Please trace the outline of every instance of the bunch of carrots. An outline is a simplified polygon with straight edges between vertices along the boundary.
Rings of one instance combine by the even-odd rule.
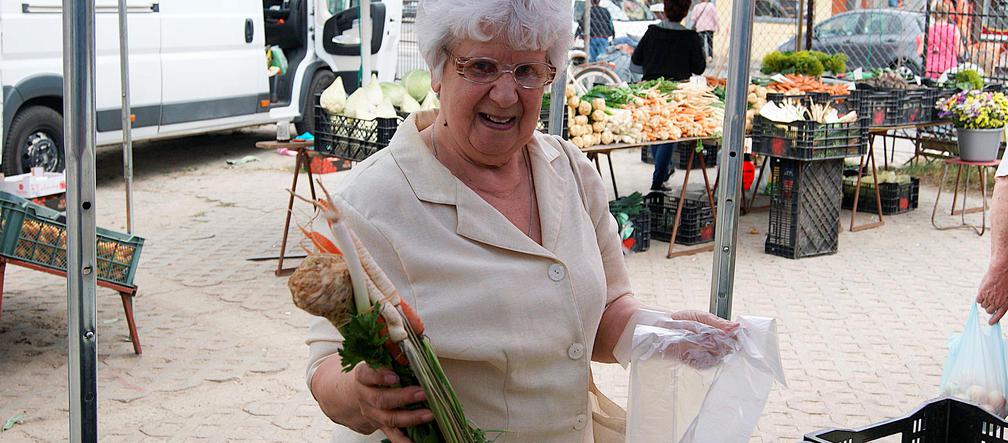
[[[797,95],[809,92],[815,92],[828,93],[831,95],[847,95],[849,91],[845,84],[827,84],[820,81],[813,77],[791,74],[786,74],[784,82],[773,82],[768,85],[769,89],[775,92],[791,95]]]

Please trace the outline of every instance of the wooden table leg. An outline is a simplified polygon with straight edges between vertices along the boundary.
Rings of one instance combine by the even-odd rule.
[[[877,169],[874,153],[874,137],[871,137],[867,155],[872,167],[872,174],[875,186],[876,204],[879,218],[877,222],[858,226],[855,225],[861,186],[863,175],[863,169],[866,164],[865,156],[860,157],[857,180],[856,180],[850,227],[850,232],[856,232],[879,227],[885,224],[883,218],[881,207],[880,193],[878,188]]]
[[[299,150],[296,157],[296,163],[294,171],[288,204],[286,212],[281,244],[279,254],[277,267],[275,271],[275,276],[282,276],[290,271],[283,268],[290,224],[300,170],[307,156],[304,150]],[[309,182],[312,193],[313,199],[315,198],[314,193],[314,187],[311,183],[310,168],[309,169]]]
[[[691,255],[701,252],[712,251],[714,247],[713,243],[707,245],[680,251],[673,252],[675,242],[681,222],[682,212],[685,205],[685,198],[693,161],[696,154],[695,150],[690,150],[687,162],[686,172],[684,178],[676,211],[672,232],[669,241],[669,246],[667,258],[672,258]],[[706,176],[706,171],[704,168],[705,182],[709,199],[712,200],[711,193],[709,187],[709,182]],[[710,209],[714,210],[713,203]]]
[[[141,355],[142,351],[135,322],[133,308],[133,298],[135,293],[120,292],[121,297],[128,326],[130,336],[135,354]]]
[[[0,256],[0,316],[2,316],[3,289],[5,277],[5,271],[7,262]]]

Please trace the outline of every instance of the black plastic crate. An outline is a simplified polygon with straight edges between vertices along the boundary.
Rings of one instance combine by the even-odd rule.
[[[331,116],[318,104],[318,97],[316,97],[316,126],[314,149],[318,152],[357,162],[361,161],[387,146],[402,120],[402,115],[395,118],[378,118],[371,120],[365,120],[339,115]]]
[[[701,164],[699,158],[701,154],[703,156],[704,164],[707,168],[716,167],[718,158],[718,146],[714,145],[704,145],[701,152],[694,156],[692,165],[692,169],[701,169]],[[677,147],[673,163],[679,170],[683,170],[687,169],[690,151],[695,151],[695,144],[691,143],[680,143]]]
[[[918,208],[919,198],[920,180],[912,176],[909,183],[879,183],[879,191],[881,198],[883,215],[894,215],[906,213]],[[870,177],[863,177],[858,202],[858,212],[877,213],[877,205],[875,200],[874,183]],[[843,209],[852,209],[855,190],[855,184],[844,180],[844,192]]]
[[[797,121],[790,123],[777,123],[758,115],[753,120],[753,152],[775,157],[799,160],[824,160],[863,156],[867,153],[868,137],[868,128],[863,118],[855,122],[823,124],[812,121]]]
[[[834,160],[810,162],[776,158],[770,158],[771,181],[774,185],[769,216],[769,225],[765,248],[765,253],[793,259],[833,254],[838,251],[839,219],[842,200],[842,184],[843,160]]]
[[[541,108],[539,121],[537,124],[537,130],[548,134],[549,124],[549,117],[550,109],[544,102]],[[568,108],[565,104],[563,108],[564,115],[562,119],[562,138],[567,139],[569,138],[568,129]]]
[[[711,242],[714,240],[714,219],[713,212],[705,195],[699,198],[686,198],[675,243],[688,246]],[[671,236],[679,201],[678,192],[651,192],[645,198],[646,204],[651,213],[651,237],[656,240],[668,242]]]
[[[998,417],[975,405],[951,398],[939,398],[923,405],[908,415],[857,429],[829,429],[805,435],[804,441],[815,443],[863,443],[875,441],[890,436],[900,435],[902,442],[923,443],[992,443],[1008,441],[1008,423]]]
[[[643,252],[648,250],[650,245],[651,231],[651,214],[647,207],[641,207],[637,213],[632,215],[628,214],[629,219],[633,226],[633,231],[630,237],[634,239],[633,247],[630,249],[634,252]],[[618,200],[609,202],[610,207],[610,211],[615,217],[618,210],[616,207]],[[622,226],[619,226],[619,232],[622,232]]]
[[[914,124],[929,123],[935,121],[936,117],[934,110],[940,95],[940,91],[933,88],[919,88],[919,89],[906,90],[904,100],[901,105],[901,110],[904,122],[908,124]]]
[[[906,115],[903,107],[906,94],[906,89],[874,88],[864,84],[858,84],[855,90],[851,92],[851,105],[859,115],[868,118],[868,124],[872,127],[894,126],[906,124]]]
[[[645,146],[641,148],[641,162],[648,164],[654,164],[654,159],[651,154],[651,146]]]

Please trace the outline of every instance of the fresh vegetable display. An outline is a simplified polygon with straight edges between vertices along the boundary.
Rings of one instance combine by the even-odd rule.
[[[578,97],[573,87],[568,86],[565,93],[568,110],[568,133],[571,142],[580,148],[584,148],[596,145],[618,143],[631,143],[640,141],[640,130],[644,125],[634,121],[632,114],[628,111],[621,109],[608,107],[606,96],[611,98],[615,102],[625,99],[627,92],[619,92],[614,88],[609,89],[597,87],[582,97]]]
[[[828,93],[831,95],[847,95],[849,92],[847,84],[826,84],[812,77],[801,75],[788,74],[778,77],[780,80],[771,82],[768,86],[771,91],[782,93],[789,95],[797,95],[809,92],[817,92]]]
[[[923,87],[919,83],[905,77],[901,74],[891,69],[885,69],[877,72],[874,76],[859,83],[860,84],[865,84],[871,87],[877,88],[900,89],[918,89]]]
[[[356,90],[348,97],[343,86],[342,78],[337,77],[330,86],[323,91],[320,97],[320,106],[331,116],[342,116],[365,120],[372,120],[376,118],[394,118],[400,113],[407,114],[419,111],[441,108],[436,94],[430,88],[430,74],[421,69],[405,74],[402,84],[380,81],[373,74],[367,85]]]
[[[763,60],[761,70],[765,74],[779,73],[784,74],[800,74],[814,77],[818,77],[827,71],[835,73],[844,73],[846,69],[847,55],[840,53],[831,55],[818,51],[807,51],[785,52],[775,51],[766,55]]]
[[[858,117],[856,111],[851,111],[841,117],[838,111],[830,105],[811,104],[809,107],[796,103],[786,101],[782,103],[766,102],[759,112],[762,117],[777,123],[791,123],[797,121],[812,121],[823,124],[842,123],[851,123],[857,121]]]
[[[488,441],[485,433],[468,421],[453,389],[442,369],[429,340],[424,334],[424,325],[417,314],[399,295],[396,289],[369,253],[365,246],[345,222],[324,186],[318,182],[326,198],[313,203],[328,226],[330,235],[301,228],[315,248],[291,277],[288,284],[295,305],[309,313],[326,318],[339,330],[345,340],[339,354],[344,372],[348,372],[361,363],[377,368],[390,368],[398,375],[401,386],[416,385],[423,387],[427,400],[415,407],[430,408],[436,421],[402,430],[411,440],[420,443],[482,443]]]

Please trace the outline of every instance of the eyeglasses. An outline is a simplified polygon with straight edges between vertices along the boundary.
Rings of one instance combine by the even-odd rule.
[[[479,84],[486,84],[494,82],[505,73],[510,73],[518,86],[527,89],[537,89],[550,84],[553,80],[557,69],[549,63],[535,62],[505,65],[492,58],[482,57],[453,57],[458,74],[466,80]]]

